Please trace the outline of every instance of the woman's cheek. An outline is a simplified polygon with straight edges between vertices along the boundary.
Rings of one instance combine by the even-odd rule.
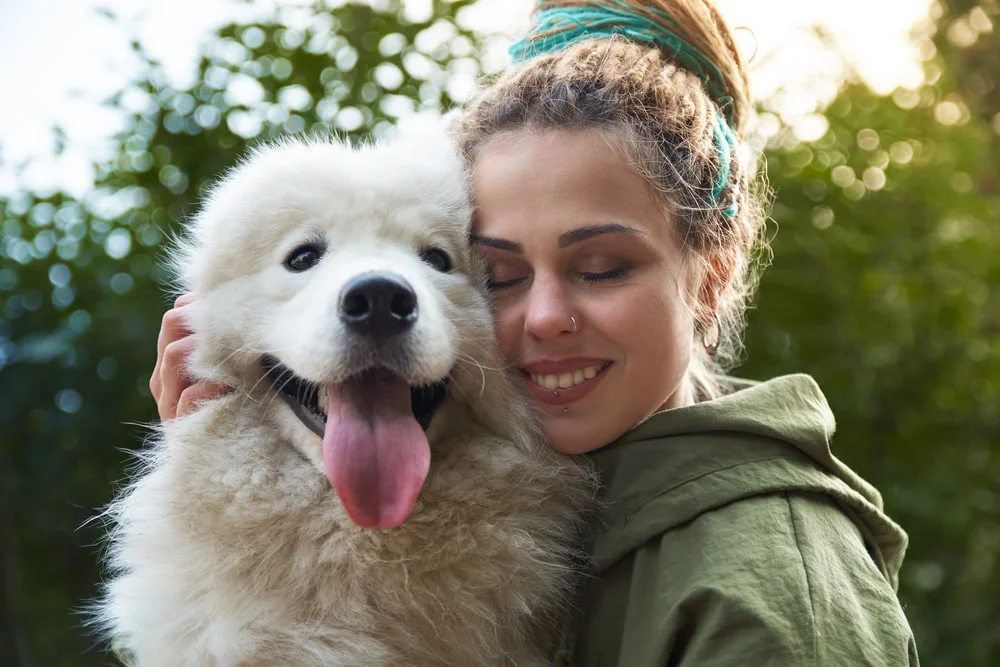
[[[507,361],[515,361],[519,355],[519,349],[520,341],[518,333],[520,329],[516,322],[517,317],[513,309],[501,299],[495,297],[492,302],[492,308],[497,339],[501,352]]]

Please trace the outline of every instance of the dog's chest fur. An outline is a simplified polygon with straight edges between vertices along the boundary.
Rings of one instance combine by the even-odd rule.
[[[108,612],[144,667],[160,665],[542,665],[565,610],[572,581],[568,570],[580,498],[586,483],[581,471],[543,446],[525,448],[489,433],[449,398],[431,431],[432,468],[414,513],[397,529],[362,529],[348,519],[325,478],[281,437],[268,416],[281,402],[265,407],[235,394],[166,425],[165,439],[152,450],[148,471],[113,508],[118,527],[113,549],[114,565],[124,572],[111,583]]]

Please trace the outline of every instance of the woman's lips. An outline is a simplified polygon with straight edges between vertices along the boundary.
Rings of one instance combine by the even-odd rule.
[[[551,405],[564,405],[578,400],[591,392],[603,378],[607,370],[613,363],[607,360],[582,358],[557,361],[543,361],[524,365],[521,370],[531,392],[539,402]],[[572,386],[558,386],[559,384]]]

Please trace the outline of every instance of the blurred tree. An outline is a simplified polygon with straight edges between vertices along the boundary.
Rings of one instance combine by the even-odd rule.
[[[133,48],[146,65],[142,76],[109,102],[129,116],[113,161],[98,166],[94,190],[78,201],[61,193],[20,192],[0,200],[0,560],[3,570],[0,663],[29,666],[95,665],[109,662],[73,612],[97,593],[100,525],[81,527],[110,497],[128,459],[122,448],[138,446],[155,409],[146,387],[168,279],[156,258],[164,242],[195,209],[206,186],[254,142],[296,132],[366,137],[413,110],[444,108],[460,101],[481,70],[482,43],[455,19],[470,0],[434,0],[422,16],[401,13],[401,0],[378,0],[367,5],[329,0],[282,11],[265,21],[224,27],[206,48],[193,86],[177,89],[137,43]],[[900,590],[926,665],[987,666],[1000,661],[1000,600],[997,437],[1000,432],[1000,297],[993,287],[1000,279],[997,84],[1000,71],[996,0],[951,0],[936,4],[934,30],[926,34],[928,79],[922,89],[880,97],[850,82],[825,114],[829,130],[816,142],[802,143],[764,103],[769,179],[777,191],[775,263],[765,277],[748,333],[745,375],[759,377],[800,370],[813,373],[830,396],[840,424],[836,452],[884,491],[889,511],[909,530],[912,542]]]
[[[939,60],[930,70],[931,78],[941,76],[943,85],[952,90],[975,115],[996,128],[1000,127],[1000,58],[997,51],[996,23],[999,12],[997,0],[938,0],[933,9],[936,29],[932,37]]]
[[[926,665],[994,665],[1000,658],[1000,583],[995,563],[1000,551],[1000,321],[1000,191],[1000,116],[995,82],[1000,80],[1000,41],[989,27],[997,18],[997,3],[989,2],[952,2],[938,5],[925,42],[927,81],[919,90],[898,90],[889,97],[879,97],[859,83],[849,83],[825,113],[828,131],[816,142],[804,143],[764,113],[763,126],[778,128],[768,142],[768,177],[776,192],[774,265],[764,277],[748,329],[746,373],[755,377],[801,369],[813,374],[830,397],[839,425],[834,451],[883,490],[888,510],[909,532],[911,540],[900,591]]]

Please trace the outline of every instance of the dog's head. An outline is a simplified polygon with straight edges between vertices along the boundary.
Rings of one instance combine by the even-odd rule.
[[[317,435],[296,438],[298,447],[326,473],[351,517],[361,525],[397,526],[409,514],[429,468],[430,450],[423,430],[460,358],[473,360],[492,347],[493,332],[479,267],[468,245],[470,214],[465,170],[443,129],[422,125],[387,143],[355,149],[343,144],[287,142],[256,151],[216,187],[176,256],[184,287],[199,295],[192,321],[198,344],[191,363],[194,374],[234,384],[248,394],[256,382],[268,383],[286,399],[284,409]]]

